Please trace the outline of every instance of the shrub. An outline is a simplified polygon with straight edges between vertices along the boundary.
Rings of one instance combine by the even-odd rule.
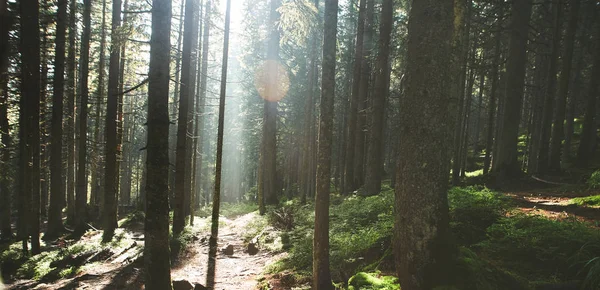
[[[451,189],[448,194],[450,214],[450,225],[460,244],[467,245],[473,244],[483,240],[486,236],[486,229],[504,216],[508,208],[508,201],[503,195],[480,186],[470,186],[468,187],[455,187]]]
[[[529,216],[522,214],[507,218],[503,218],[489,228],[487,232],[489,239],[477,245],[483,254],[492,258],[502,267],[512,269],[531,280],[540,279],[548,279],[549,272],[560,280],[576,279],[583,266],[574,264],[572,259],[577,255],[579,260],[590,260],[594,257],[600,256],[600,251],[588,251],[584,254],[580,250],[583,246],[591,242],[600,244],[600,232],[590,228],[585,224],[575,220],[557,221],[549,220],[540,216]]]
[[[596,170],[598,171],[593,172],[590,177],[587,181],[586,183],[590,189],[600,189],[600,170]]]

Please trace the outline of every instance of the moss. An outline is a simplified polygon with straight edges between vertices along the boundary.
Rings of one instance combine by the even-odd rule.
[[[575,198],[570,201],[570,204],[573,204],[583,206],[600,206],[600,195],[596,195],[592,196]]]
[[[399,290],[400,286],[396,277],[390,276],[381,276],[377,273],[373,273],[359,272],[348,280],[348,290],[370,289],[391,290]]]

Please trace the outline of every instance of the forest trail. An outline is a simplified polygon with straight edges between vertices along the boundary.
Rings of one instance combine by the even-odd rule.
[[[231,219],[220,217],[220,224],[218,246],[220,250],[217,255],[216,284],[215,289],[255,289],[259,275],[264,272],[265,268],[272,263],[284,257],[285,253],[276,254],[261,248],[256,255],[251,255],[246,252],[246,247],[244,243],[244,235],[247,230],[247,226],[255,219],[259,217],[257,211]],[[172,280],[187,280],[193,284],[198,283],[205,285],[206,280],[208,256],[208,236],[196,242],[188,249],[185,257],[181,257],[179,262],[173,267],[171,274]],[[233,246],[234,250],[233,255],[225,255],[221,249],[229,245]]]
[[[43,279],[39,281],[29,280],[20,280],[6,286],[10,289],[46,289],[50,290],[67,289],[95,289],[99,290],[110,289],[144,289],[143,264],[143,259],[141,255],[143,242],[143,229],[138,226],[131,231],[119,229],[118,233],[122,233],[123,246],[118,250],[108,253],[98,250],[81,254],[85,256],[86,264],[81,265],[79,273],[73,277],[50,282]],[[258,212],[253,212],[229,219],[221,215],[219,233],[216,276],[216,289],[239,290],[255,289],[258,283],[257,279],[268,265],[284,257],[287,253],[274,253],[260,247],[257,255],[251,255],[245,252],[246,248],[244,239],[248,232],[248,225],[259,217]],[[193,284],[206,284],[208,253],[208,239],[210,231],[210,219],[196,217],[192,240],[176,262],[172,263],[171,277],[173,281],[180,280],[185,280]],[[102,231],[94,231],[85,235],[80,242],[93,243],[101,236]],[[226,255],[220,249],[228,245],[232,245],[234,249],[233,255]],[[95,255],[99,256],[93,262],[89,261],[89,257]]]
[[[553,220],[562,220],[572,218],[589,223],[595,227],[600,227],[600,207],[588,206],[580,206],[572,203],[573,198],[590,196],[589,192],[577,190],[572,191],[567,187],[554,186],[550,187],[534,188],[526,190],[509,190],[504,193],[516,203],[518,211],[528,214],[533,214],[542,215]]]

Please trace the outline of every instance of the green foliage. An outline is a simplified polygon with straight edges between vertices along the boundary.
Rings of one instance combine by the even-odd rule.
[[[596,170],[598,171],[593,172],[589,178],[586,183],[590,189],[600,189],[600,170]]]
[[[549,220],[540,216],[529,216],[521,214],[510,217],[503,218],[488,228],[488,239],[478,244],[482,254],[494,260],[502,268],[513,269],[521,275],[531,280],[548,279],[549,273],[558,280],[576,279],[583,266],[573,264],[572,257],[578,255],[580,260],[590,260],[594,257],[600,256],[600,251],[589,251],[583,254],[580,250],[583,246],[591,242],[600,244],[600,232],[583,223],[574,220],[560,221]]]
[[[371,273],[359,272],[348,280],[348,290],[387,290],[400,290],[400,286],[396,277],[390,276],[380,276],[379,273]]]
[[[590,206],[600,206],[600,195],[595,195],[593,196],[583,197],[575,198],[570,201],[570,204],[573,204],[583,206],[585,205]]]
[[[332,267],[332,274],[337,281],[344,280],[358,270],[366,268],[377,269],[382,257],[390,248],[393,225],[393,204],[394,196],[393,191],[387,185],[379,195],[369,197],[351,196],[344,199],[333,195],[330,210],[330,263],[337,266]],[[312,239],[314,223],[314,209],[309,206],[303,206],[296,202],[290,202],[287,206],[293,207],[295,212],[294,229],[289,233],[292,246],[289,251],[289,255],[279,263],[272,266],[270,272],[278,272],[288,268],[301,273],[310,273],[312,269]]]
[[[170,236],[170,241],[171,255],[176,258],[186,250],[190,242],[192,242],[195,236],[190,227],[186,226],[182,232],[177,236],[173,236],[172,231],[169,232]]]
[[[585,290],[600,289],[600,243],[590,243],[581,247],[581,249],[572,257],[572,261],[575,266],[581,269],[579,273],[581,277],[583,277],[582,289]]]
[[[138,226],[143,226],[145,221],[145,213],[142,211],[137,210],[129,214],[123,219],[118,222],[120,228],[132,228]]]
[[[253,212],[258,210],[258,206],[254,203],[244,202],[231,203],[227,202],[222,202],[220,209],[220,215],[229,218],[233,218]],[[202,218],[210,217],[212,214],[212,206],[211,205],[207,206],[203,206],[196,210],[195,215]]]
[[[232,218],[250,213],[258,210],[258,205],[254,203],[247,203],[243,202],[237,203],[232,203],[222,202],[220,210],[220,214],[228,218]]]
[[[481,186],[471,186],[467,187],[455,187],[451,189],[448,194],[450,213],[450,225],[460,244],[468,245],[476,243],[483,240],[486,236],[486,229],[491,225],[498,221],[506,213],[508,206],[508,202],[504,196],[498,193]]]

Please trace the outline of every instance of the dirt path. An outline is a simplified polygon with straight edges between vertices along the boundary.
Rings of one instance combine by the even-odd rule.
[[[234,254],[230,256],[226,255],[220,251],[217,256],[216,281],[216,285],[215,289],[246,289],[250,290],[255,288],[257,284],[256,280],[268,265],[282,258],[285,254],[275,254],[261,249],[256,255],[250,255],[245,252],[245,247],[243,241],[243,236],[247,225],[254,219],[258,218],[257,213],[255,212],[232,219],[222,218],[220,224],[225,226],[220,226],[218,245],[220,249],[229,245],[234,246]],[[207,271],[208,251],[208,238],[206,237],[205,241],[196,243],[189,251],[188,255],[179,262],[174,268],[171,273],[173,280],[187,280],[193,284],[198,283],[205,285]]]
[[[125,236],[131,239],[124,248],[99,262],[83,266],[81,271],[75,277],[49,282],[26,280],[16,281],[9,285],[7,289],[114,289],[144,289],[143,282],[143,261],[140,255],[143,238],[140,232],[132,232],[126,231]],[[217,256],[216,283],[215,289],[240,290],[256,289],[257,279],[268,265],[284,257],[285,253],[276,254],[262,249],[255,255],[249,255],[245,250],[243,239],[249,223],[258,218],[258,213],[254,212],[231,219],[221,217],[218,244],[220,248],[230,245],[234,246],[234,254],[230,256],[226,255],[220,251]],[[209,223],[207,219],[197,218],[194,228],[196,240],[190,244],[181,258],[172,265],[171,275],[173,280],[186,280],[194,284],[198,283],[205,286],[207,269],[208,249]]]
[[[504,193],[514,200],[518,210],[525,213],[538,214],[554,220],[563,220],[569,218],[574,218],[581,221],[587,222],[596,227],[600,227],[600,208],[596,207],[580,206],[570,203],[571,199],[578,197],[589,196],[591,193],[580,192],[561,191],[559,187],[553,188],[535,189],[524,191],[511,191]]]

